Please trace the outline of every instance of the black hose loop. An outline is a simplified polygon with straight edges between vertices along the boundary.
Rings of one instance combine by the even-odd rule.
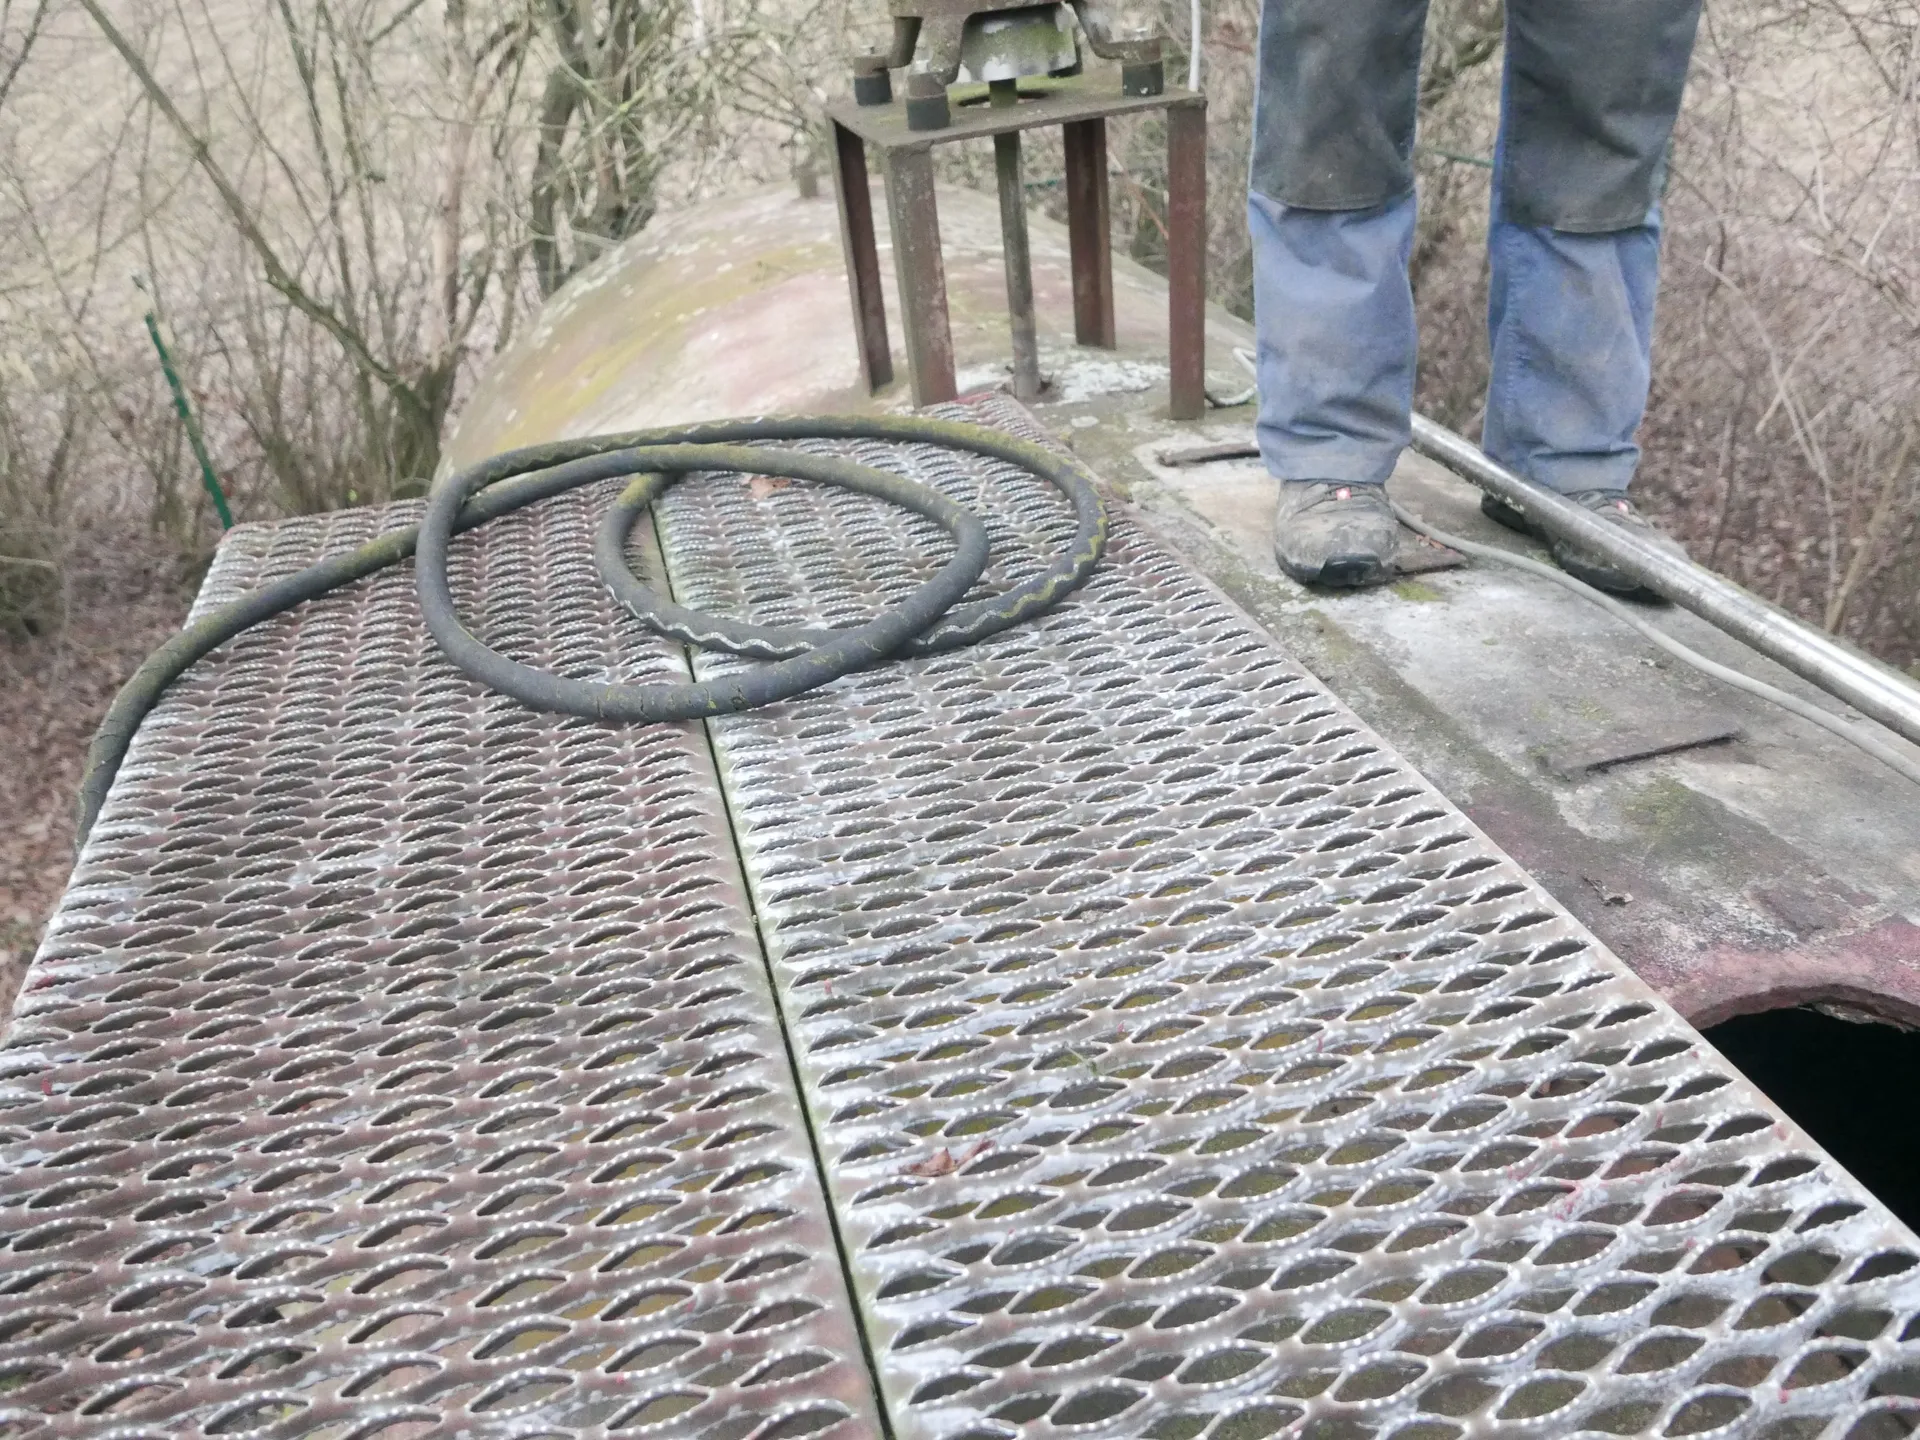
[[[917,417],[752,418],[563,441],[505,452],[437,483],[420,524],[395,530],[219,607],[188,626],[148,657],[116,695],[90,746],[80,789],[77,844],[85,845],[139,726],[173,681],[204,656],[254,625],[414,555],[424,621],[444,651],[467,673],[538,708],[625,722],[690,719],[774,703],[895,655],[927,655],[977,641],[1050,608],[1086,580],[1105,551],[1108,516],[1087,474],[1074,460],[1040,444],[964,422]],[[731,470],[836,484],[901,505],[941,524],[955,538],[956,555],[901,604],[856,627],[816,631],[752,625],[688,612],[646,589],[626,566],[624,542],[645,508],[681,476],[700,470]],[[534,670],[490,650],[458,618],[446,572],[451,536],[581,485],[622,475],[637,476],[605,518],[595,545],[602,573],[616,596],[659,634],[772,662],[707,681],[643,686],[586,683]],[[852,440],[947,448],[1007,462],[1055,486],[1074,509],[1075,536],[1044,570],[1001,593],[954,608],[988,563],[988,542],[983,522],[939,492],[894,472],[833,455],[769,446],[793,442]]]
[[[892,502],[942,524],[956,539],[957,553],[929,580],[899,604],[860,626],[831,632],[810,648],[771,663],[708,680],[669,684],[629,685],[573,680],[512,661],[485,646],[460,623],[448,580],[448,548],[456,515],[482,476],[471,473],[435,490],[419,528],[417,576],[424,621],[442,650],[464,672],[536,709],[635,723],[693,719],[768,705],[885,659],[936,621],[982,575],[989,557],[988,533],[980,519],[930,488],[897,475],[832,457],[796,451],[724,445],[639,446],[567,463],[549,473],[568,488],[607,478],[656,473],[671,480],[696,471],[741,471],[834,484]],[[606,529],[597,548],[603,576],[644,623],[652,624],[660,603],[630,576],[623,553],[610,550]],[[691,622],[677,632],[688,643],[718,649],[731,622],[674,609]],[[628,487],[649,500],[665,486]]]

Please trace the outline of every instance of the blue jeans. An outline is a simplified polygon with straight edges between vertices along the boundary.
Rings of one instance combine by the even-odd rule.
[[[1640,455],[1634,437],[1645,409],[1659,253],[1658,175],[1684,76],[1698,6],[1687,0],[1654,0],[1595,9],[1581,0],[1508,0],[1509,32],[1489,238],[1491,371],[1481,444],[1501,464],[1556,490],[1625,489]],[[1269,471],[1284,479],[1383,483],[1408,440],[1416,350],[1414,306],[1407,271],[1416,218],[1411,176],[1413,81],[1418,63],[1419,0],[1266,0],[1250,204],[1260,399],[1258,438]]]

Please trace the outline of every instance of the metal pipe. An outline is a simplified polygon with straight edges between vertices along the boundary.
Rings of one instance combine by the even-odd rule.
[[[994,135],[995,159],[1013,354],[1012,390],[1015,398],[1026,403],[1038,399],[1041,389],[1021,144],[1018,131]],[[990,81],[991,103],[997,108],[1018,104],[1017,81],[1010,79]]]
[[[1413,448],[1521,510],[1548,531],[1607,562],[1661,596],[1694,613],[1914,743],[1920,744],[1920,687],[1903,675],[1815,630],[1704,567],[1666,554],[1581,506],[1502,467],[1464,437],[1416,413],[1412,423]]]
[[[1205,274],[1207,245],[1206,212],[1207,143],[1205,103],[1171,105],[1167,112],[1167,203],[1166,218],[1169,325],[1169,415],[1174,420],[1195,420],[1205,415]]]
[[[1203,28],[1202,0],[1191,0],[1190,11],[1190,50],[1187,88],[1197,93],[1200,89],[1202,68]]]
[[[210,496],[223,530],[232,528],[234,519],[206,447],[203,432],[193,411],[190,401],[159,328],[155,311],[150,309],[144,314],[144,322],[159,360],[185,433],[200,468],[204,486]],[[144,290],[145,284],[136,277],[135,285]]]

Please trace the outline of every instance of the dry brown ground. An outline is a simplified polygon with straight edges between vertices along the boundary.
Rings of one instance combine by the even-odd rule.
[[[191,586],[182,583],[170,559],[139,537],[115,536],[82,550],[71,567],[62,621],[54,631],[26,644],[0,641],[0,980],[0,1015],[7,1012],[43,927],[66,882],[73,858],[73,803],[88,742],[115,691],[142,658],[182,622]]]

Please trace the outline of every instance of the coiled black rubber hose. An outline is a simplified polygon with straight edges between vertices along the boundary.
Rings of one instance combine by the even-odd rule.
[[[627,722],[683,720],[745,710],[784,699],[899,653],[931,654],[982,639],[1052,606],[1086,579],[1105,550],[1108,518],[1086,474],[1069,457],[998,431],[933,418],[845,418],[737,420],[567,441],[510,451],[470,467],[434,487],[420,524],[389,533],[231,602],[186,627],[147,659],[117,694],[90,747],[80,793],[78,842],[84,844],[140,723],[172,682],[203,656],[256,623],[414,555],[424,621],[442,649],[461,670],[538,709]],[[900,605],[855,628],[813,631],[751,625],[685,611],[649,591],[626,567],[626,537],[645,509],[682,475],[717,470],[788,477],[838,485],[896,503],[941,524],[956,540],[956,555]],[[455,609],[446,571],[451,536],[581,485],[618,476],[636,476],[606,516],[595,544],[600,571],[618,598],[656,632],[698,646],[766,659],[771,663],[709,681],[644,686],[581,682],[523,666],[491,650],[465,627]],[[1077,527],[1070,545],[1040,573],[1001,594],[952,610],[983,572],[989,556],[985,527],[978,518],[926,485],[843,458],[764,446],[765,442],[854,439],[937,445],[1010,462],[1057,486],[1073,507]]]

